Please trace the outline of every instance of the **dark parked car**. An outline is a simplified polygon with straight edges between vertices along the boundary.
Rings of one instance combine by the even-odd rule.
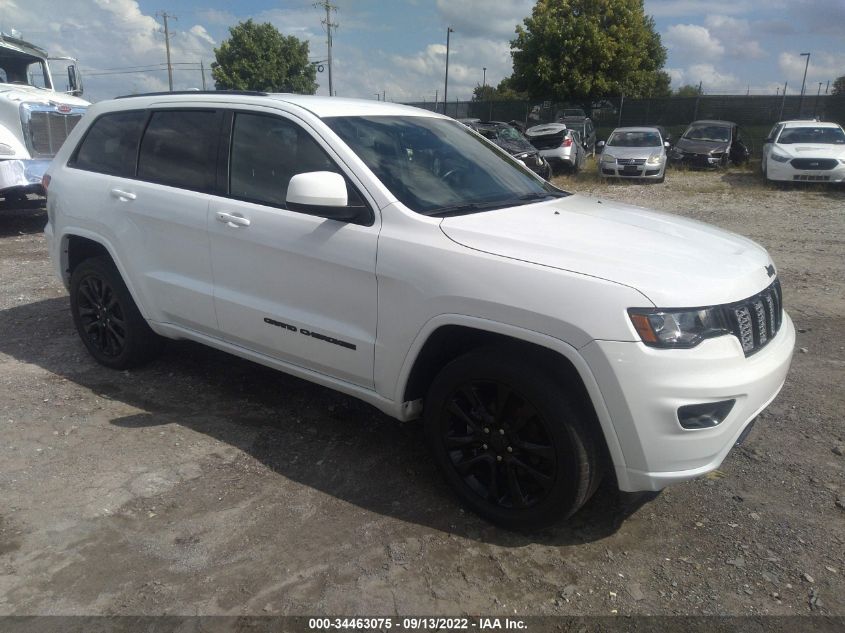
[[[519,160],[537,174],[547,180],[551,178],[552,174],[551,166],[540,154],[538,150],[529,142],[523,134],[510,124],[496,121],[474,121],[462,120],[463,123],[497,145]]]
[[[737,164],[742,164],[748,161],[750,155],[750,151],[742,140],[739,126],[735,123],[717,120],[701,120],[691,123],[669,153],[669,160],[674,163],[684,163],[698,167],[724,167],[730,163]]]

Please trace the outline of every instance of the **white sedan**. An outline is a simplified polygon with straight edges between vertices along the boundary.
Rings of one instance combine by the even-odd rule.
[[[839,124],[805,120],[779,122],[774,126],[764,144],[761,165],[762,173],[767,180],[774,181],[845,182],[845,132]]]

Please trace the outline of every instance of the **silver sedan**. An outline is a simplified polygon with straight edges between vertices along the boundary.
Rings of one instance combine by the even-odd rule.
[[[666,153],[669,143],[663,139],[659,129],[652,127],[623,127],[615,129],[605,143],[600,141],[597,146],[602,152],[598,164],[599,174],[603,177],[633,178],[660,182],[664,181],[667,158]]]

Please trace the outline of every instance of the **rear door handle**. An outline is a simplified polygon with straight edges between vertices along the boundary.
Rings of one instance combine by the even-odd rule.
[[[233,228],[243,227],[247,227],[251,224],[250,220],[242,216],[220,211],[216,213],[217,220],[224,223]]]
[[[123,201],[131,201],[136,199],[136,194],[118,189],[114,188],[110,192],[112,196]]]

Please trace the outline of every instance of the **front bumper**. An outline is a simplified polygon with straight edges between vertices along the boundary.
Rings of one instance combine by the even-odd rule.
[[[50,159],[40,159],[24,160],[15,159],[11,160],[0,160],[0,194],[12,189],[21,189],[36,192],[42,192],[41,184],[42,178],[50,163]]]
[[[841,163],[832,169],[820,170],[813,170],[797,169],[788,162],[782,163],[767,157],[766,172],[767,179],[775,181],[818,182],[840,183],[845,182],[845,164]]]
[[[784,312],[781,330],[762,350],[745,358],[737,337],[728,335],[706,340],[693,349],[666,350],[649,347],[642,343],[607,341],[593,341],[580,351],[590,365],[598,383],[620,445],[625,463],[615,465],[619,488],[625,491],[657,491],[673,483],[691,479],[718,468],[749,424],[776,397],[784,383],[791,361],[795,340],[795,329],[788,315]],[[677,416],[678,407],[723,400],[736,399],[732,410],[718,426],[694,430],[682,428]]]
[[[657,180],[663,177],[665,172],[665,162],[655,165],[641,164],[643,165],[620,165],[616,163],[600,163],[598,168],[600,176],[607,177],[634,178],[638,179]]]
[[[710,154],[700,154],[688,152],[677,152],[673,151],[668,154],[668,160],[674,164],[684,164],[691,167],[702,168],[714,168],[719,166],[725,162],[724,153],[714,156]]]

